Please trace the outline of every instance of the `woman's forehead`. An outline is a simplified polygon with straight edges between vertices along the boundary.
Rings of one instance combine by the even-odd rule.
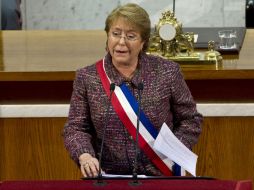
[[[137,32],[139,31],[137,26],[126,18],[122,17],[119,17],[115,19],[112,23],[110,28],[112,29],[116,29],[117,28],[126,30],[137,31]]]

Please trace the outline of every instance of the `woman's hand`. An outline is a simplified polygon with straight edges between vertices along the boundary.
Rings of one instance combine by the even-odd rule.
[[[81,154],[79,158],[80,168],[82,173],[84,177],[94,177],[98,176],[99,167],[99,163],[97,159],[89,154],[90,153],[84,153],[82,154]]]

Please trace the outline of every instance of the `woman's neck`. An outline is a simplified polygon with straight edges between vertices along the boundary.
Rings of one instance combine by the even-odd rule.
[[[129,64],[115,63],[113,61],[113,64],[119,73],[127,80],[131,80],[133,76],[134,76],[138,66],[138,60],[137,62],[133,64]]]

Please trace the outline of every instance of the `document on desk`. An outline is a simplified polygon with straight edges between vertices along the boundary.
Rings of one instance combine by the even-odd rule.
[[[155,141],[154,146],[155,149],[179,165],[194,176],[196,176],[196,168],[197,158],[198,156],[186,147],[173,133],[169,128],[165,122],[162,126],[160,131]]]
[[[102,174],[102,177],[109,178],[133,178],[133,175],[125,175],[111,174]],[[137,178],[147,178],[150,176],[142,175],[138,175]]]

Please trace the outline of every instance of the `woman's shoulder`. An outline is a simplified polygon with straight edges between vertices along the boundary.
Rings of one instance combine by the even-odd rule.
[[[95,63],[93,64],[79,68],[76,70],[76,75],[84,75],[82,76],[96,74],[96,65]]]
[[[151,54],[143,56],[145,57],[145,62],[150,65],[152,66],[150,67],[154,67],[158,68],[159,67],[164,70],[164,69],[167,70],[178,70],[180,67],[178,63],[171,60],[170,60],[158,55],[152,55]]]
[[[75,80],[78,81],[82,81],[82,83],[93,83],[99,80],[96,68],[96,64],[95,63],[90,65],[77,69],[75,75]]]

